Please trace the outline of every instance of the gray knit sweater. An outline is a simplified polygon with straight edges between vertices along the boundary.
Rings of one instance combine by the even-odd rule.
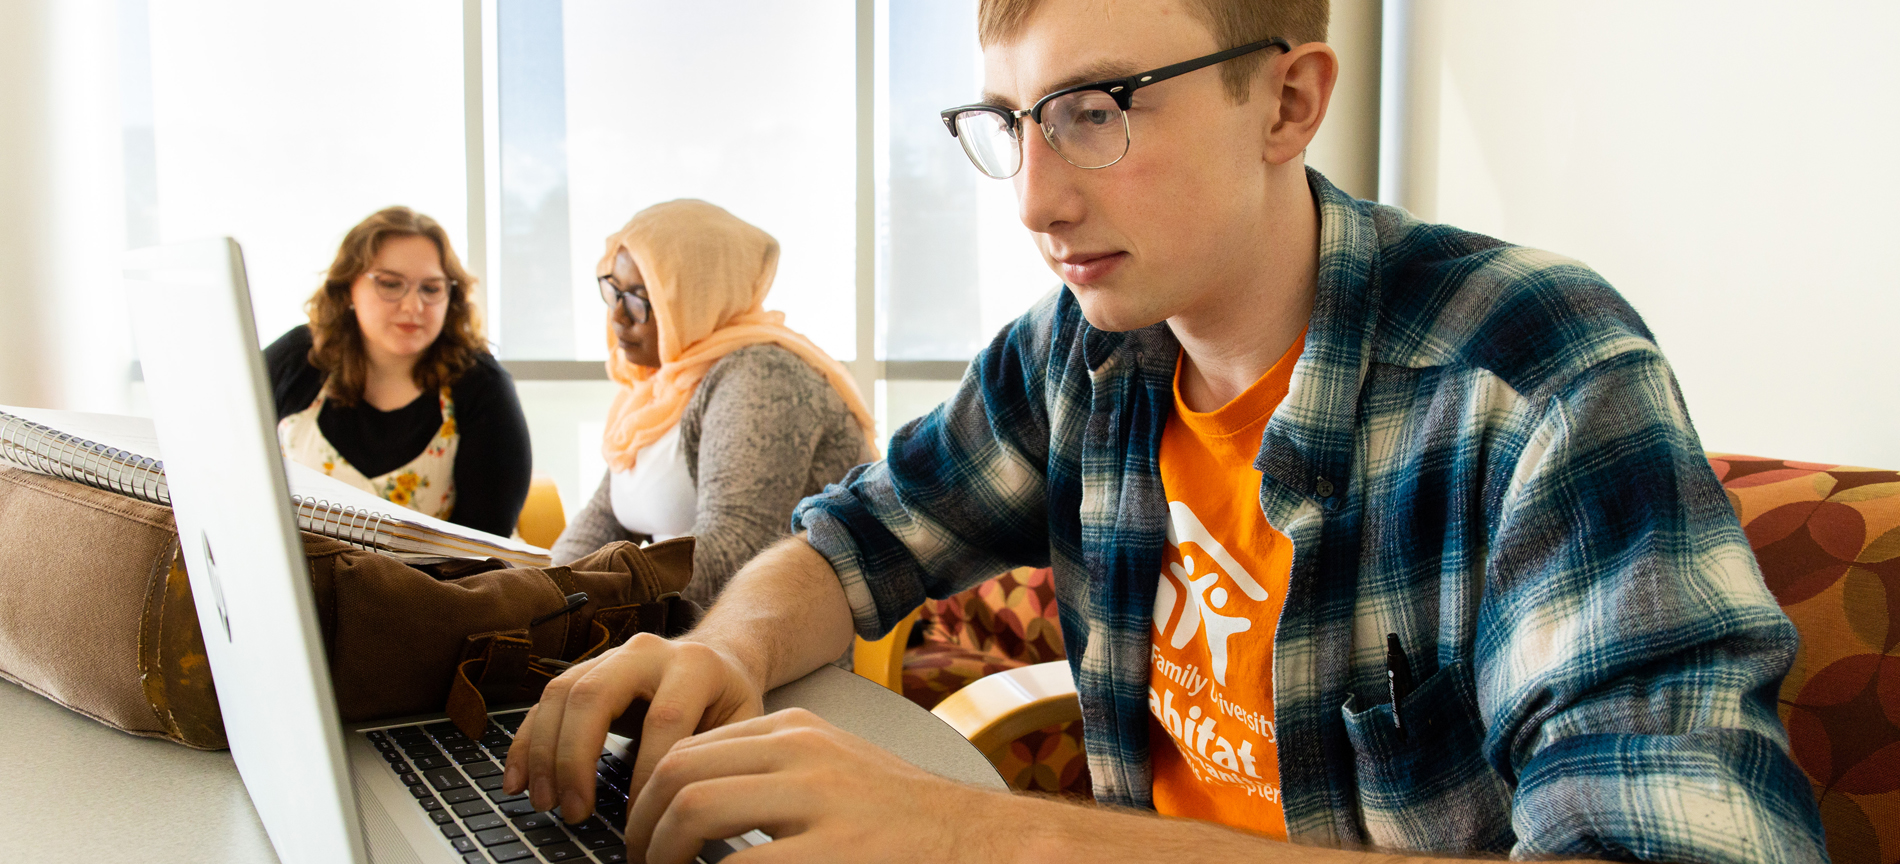
[[[692,533],[696,538],[693,576],[683,596],[707,607],[737,569],[769,544],[788,532],[792,509],[802,499],[841,479],[850,468],[876,458],[853,414],[823,375],[787,350],[767,343],[734,351],[713,364],[680,417],[681,445],[697,491],[697,509]],[[612,512],[610,471],[590,501],[569,523],[551,551],[555,565],[565,564],[615,540],[647,540],[624,529]]]

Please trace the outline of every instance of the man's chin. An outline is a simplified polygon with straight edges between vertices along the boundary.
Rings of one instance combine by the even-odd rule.
[[[1121,292],[1095,287],[1081,287],[1071,286],[1070,290],[1075,297],[1087,322],[1096,329],[1111,332],[1122,332],[1145,328],[1168,318],[1163,311],[1142,305],[1130,304]]]

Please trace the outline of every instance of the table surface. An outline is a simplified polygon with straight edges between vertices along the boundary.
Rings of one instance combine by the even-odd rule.
[[[141,862],[269,862],[277,861],[228,752],[199,752],[173,743],[120,733],[11,683],[0,680],[0,774],[8,783],[9,812],[0,822],[0,858],[27,861],[54,860],[104,849],[129,850]],[[966,783],[999,790],[1007,788],[989,762],[959,734],[923,708],[859,676],[828,666],[766,695],[767,711],[800,706],[928,771]]]

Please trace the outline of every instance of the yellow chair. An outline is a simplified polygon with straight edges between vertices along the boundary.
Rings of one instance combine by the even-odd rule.
[[[934,714],[961,733],[994,764],[1000,765],[1011,743],[1031,732],[1081,719],[1080,707],[1068,661],[1058,660],[1011,669],[986,676],[950,694],[932,710]]]
[[[853,657],[854,669],[859,675],[902,695],[903,656],[911,631],[920,617],[921,607],[905,617],[884,637],[874,642],[859,638],[855,639]]]
[[[536,471],[532,476],[529,492],[519,517],[516,532],[521,539],[530,544],[544,549],[551,548],[563,531],[566,524],[564,511],[556,482],[551,478]]]

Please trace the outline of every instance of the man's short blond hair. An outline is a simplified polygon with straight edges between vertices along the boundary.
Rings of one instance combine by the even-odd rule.
[[[1326,40],[1330,13],[1329,0],[1187,0],[1188,9],[1208,26],[1221,50],[1280,36],[1295,45]],[[1040,0],[980,0],[978,15],[979,44],[984,47],[1015,37]],[[1256,52],[1226,62],[1221,68],[1223,82],[1235,103],[1243,103],[1248,99],[1251,76],[1273,52]]]

